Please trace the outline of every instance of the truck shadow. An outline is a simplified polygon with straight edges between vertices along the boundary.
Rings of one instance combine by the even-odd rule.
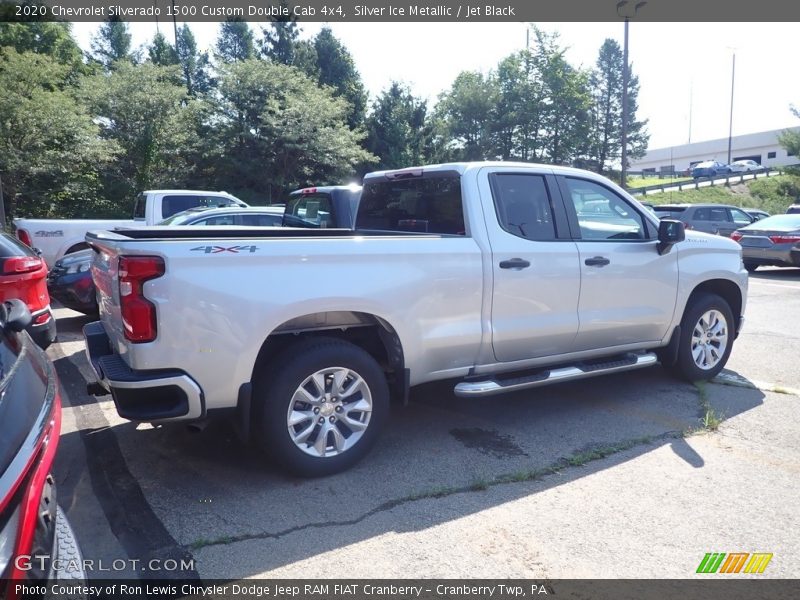
[[[761,280],[771,281],[800,281],[800,268],[782,268],[766,269],[762,268],[748,275],[749,277]]]
[[[86,359],[81,355],[55,360],[65,393],[65,406],[76,406],[77,431],[62,435],[64,449],[79,443],[85,450],[85,464],[74,465],[62,451],[58,468],[87,475],[113,532],[131,558],[194,556],[199,568],[189,576],[239,578],[276,570],[339,548],[393,532],[419,531],[467,516],[606,470],[667,445],[693,469],[704,468],[704,459],[683,439],[686,432],[700,428],[705,409],[695,386],[674,381],[660,367],[483,399],[455,398],[450,381],[416,387],[408,407],[394,406],[387,429],[370,454],[350,471],[321,479],[299,479],[282,474],[252,447],[241,443],[226,422],[213,422],[198,432],[181,425],[155,427],[124,422],[80,390],[86,384],[77,365]],[[711,400],[716,413],[729,418],[760,405],[765,397],[759,390],[709,385],[720,390]],[[82,537],[80,523],[73,522],[86,558],[99,558],[90,538]],[[403,511],[418,502],[426,502],[425,510]]]

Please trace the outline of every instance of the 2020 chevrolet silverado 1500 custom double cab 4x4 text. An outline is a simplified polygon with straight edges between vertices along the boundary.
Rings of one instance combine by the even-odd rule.
[[[599,175],[571,168],[511,163],[460,163],[372,173],[365,177],[354,230],[326,229],[257,231],[204,228],[161,228],[89,233],[86,238],[95,252],[92,268],[99,292],[101,321],[85,326],[88,355],[98,380],[89,386],[93,393],[111,392],[121,417],[148,422],[199,420],[228,412],[244,437],[254,440],[287,469],[305,475],[329,474],[348,467],[366,453],[387,417],[390,394],[405,400],[411,386],[435,380],[456,379],[455,396],[480,396],[662,363],[690,381],[711,378],[724,366],[741,325],[748,284],[739,246],[727,238],[685,231],[681,222],[658,219],[615,185]]]

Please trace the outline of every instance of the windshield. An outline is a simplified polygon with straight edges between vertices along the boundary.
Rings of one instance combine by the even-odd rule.
[[[423,175],[393,179],[381,177],[367,180],[364,185],[357,215],[357,229],[430,233],[464,235],[465,229],[461,192],[460,175],[455,172],[435,172]]]
[[[187,221],[196,216],[203,213],[204,209],[191,209],[179,212],[157,223],[157,225],[179,225],[183,224]]]
[[[743,228],[743,229],[766,230],[772,228],[787,229],[800,229],[800,214],[787,214],[783,215],[778,215],[765,218]]]

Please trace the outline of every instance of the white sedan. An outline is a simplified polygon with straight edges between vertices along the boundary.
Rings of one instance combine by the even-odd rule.
[[[729,166],[733,173],[747,172],[762,171],[767,169],[764,167],[755,161],[748,159],[746,160],[740,160],[732,162]]]

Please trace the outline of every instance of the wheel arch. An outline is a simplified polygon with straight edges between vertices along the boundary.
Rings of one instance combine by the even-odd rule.
[[[738,284],[733,281],[726,279],[711,279],[703,282],[697,285],[692,291],[687,300],[686,306],[684,310],[690,306],[695,298],[700,294],[705,293],[711,293],[720,296],[727,302],[731,309],[735,323],[736,334],[738,335],[741,325],[743,301],[742,291]]]

